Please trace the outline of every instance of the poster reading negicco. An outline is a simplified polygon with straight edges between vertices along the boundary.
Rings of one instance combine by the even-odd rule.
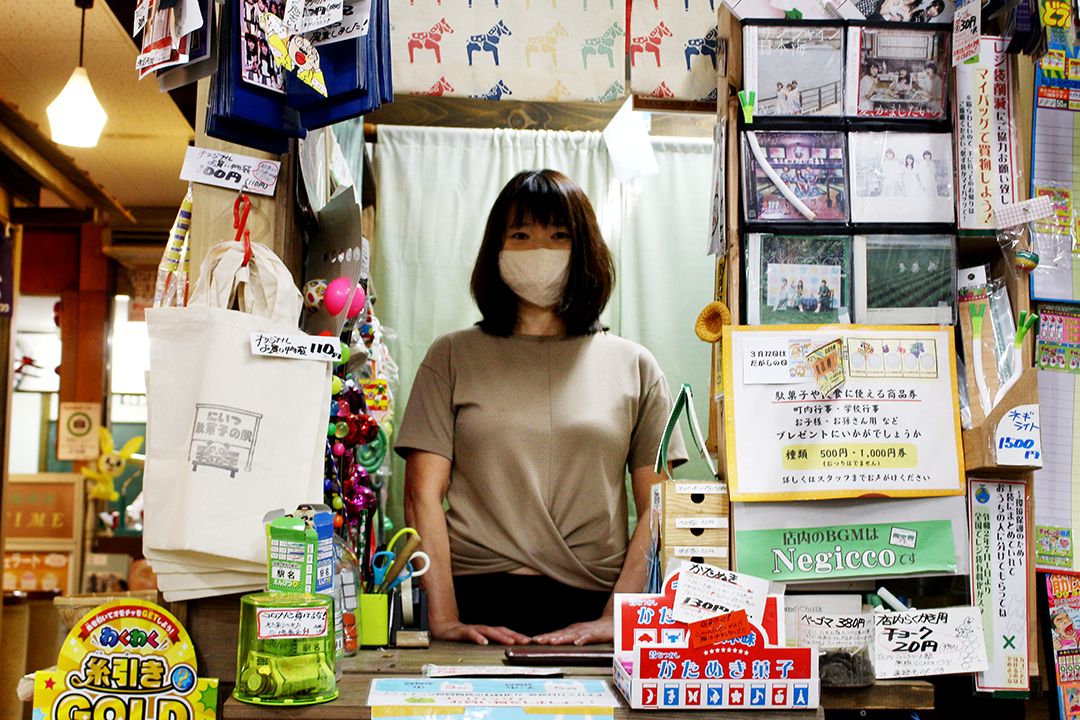
[[[952,573],[957,571],[957,559],[951,522],[946,519],[895,523],[857,523],[835,526],[735,531],[736,568],[739,572],[774,581],[816,581],[858,577],[934,573]]]
[[[188,634],[175,617],[154,603],[135,599],[126,599],[106,603],[89,612],[71,629],[61,649],[55,669],[35,672],[34,717],[40,720],[54,720],[142,718],[158,720],[211,720],[217,716],[218,679],[197,678],[195,652]]]

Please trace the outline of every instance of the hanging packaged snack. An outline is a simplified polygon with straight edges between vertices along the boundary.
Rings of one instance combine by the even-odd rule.
[[[747,290],[747,322],[751,325],[816,324],[851,323],[852,240],[847,236],[813,236],[750,234],[747,238],[746,286]]]
[[[794,132],[765,131],[744,133],[743,152],[744,205],[747,221],[776,222],[846,222],[849,216],[844,134],[837,132]]]
[[[947,88],[950,64],[948,31],[865,27],[850,27],[848,31],[845,105],[847,116],[887,119],[942,120],[947,116]]]
[[[953,235],[873,235],[854,237],[855,283],[855,312],[857,322],[868,324],[954,324],[956,311],[956,244]]]
[[[1050,196],[1043,195],[1009,205],[997,206],[994,215],[996,222],[998,243],[1007,260],[1006,266],[1014,279],[1020,274],[1038,272],[1040,268],[1054,268],[1070,262],[1068,245],[1057,241],[1054,229],[1055,210]]]
[[[908,223],[952,223],[955,217],[951,134],[946,133],[855,132],[849,135],[851,162],[851,215],[853,222]]]
[[[756,95],[754,114],[758,116],[789,116],[812,115],[838,116],[843,114],[844,32],[842,27],[814,26],[761,26],[745,25],[744,30],[744,87]]]

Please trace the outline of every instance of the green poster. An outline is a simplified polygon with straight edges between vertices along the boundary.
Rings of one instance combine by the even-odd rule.
[[[736,568],[740,572],[775,581],[824,580],[870,576],[900,575],[931,572],[956,572],[957,564],[951,522],[947,520],[846,525],[800,528],[736,531]]]

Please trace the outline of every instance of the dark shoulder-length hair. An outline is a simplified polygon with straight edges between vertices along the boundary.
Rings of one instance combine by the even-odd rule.
[[[471,279],[471,291],[483,318],[478,324],[485,333],[507,337],[513,332],[517,318],[518,298],[502,279],[499,268],[499,254],[508,228],[530,221],[549,226],[565,226],[571,237],[570,267],[564,292],[556,311],[565,324],[568,335],[586,335],[600,330],[599,317],[611,296],[615,278],[613,260],[601,234],[592,205],[583,190],[573,180],[552,169],[522,172],[514,176],[500,192],[490,212]]]

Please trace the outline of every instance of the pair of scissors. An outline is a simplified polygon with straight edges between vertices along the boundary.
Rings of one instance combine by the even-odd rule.
[[[391,537],[384,551],[377,553],[372,559],[372,569],[374,581],[374,586],[380,594],[386,592],[392,587],[396,587],[396,580],[407,568],[409,572],[405,577],[410,577],[413,573],[413,569],[408,561],[412,558],[420,543],[420,534],[412,527],[403,527]],[[403,544],[398,542],[407,537]]]

